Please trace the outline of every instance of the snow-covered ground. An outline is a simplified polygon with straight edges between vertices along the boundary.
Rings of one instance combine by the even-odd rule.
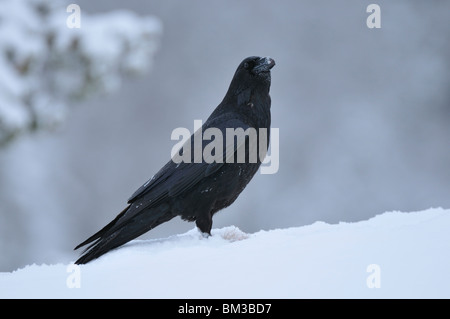
[[[211,238],[204,238],[194,229],[184,234],[156,240],[136,240],[86,265],[79,267],[69,263],[53,265],[31,265],[10,273],[0,273],[0,298],[236,298],[450,298],[450,211],[438,208],[414,213],[391,212],[382,214],[368,220],[354,223],[329,224],[318,222],[308,226],[257,232],[247,235],[234,226],[213,230]]]

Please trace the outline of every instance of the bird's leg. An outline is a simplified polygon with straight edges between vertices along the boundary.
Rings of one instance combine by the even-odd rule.
[[[212,218],[210,214],[206,214],[201,217],[197,217],[196,221],[196,225],[202,234],[202,236],[206,238],[210,236],[211,236],[212,220]]]

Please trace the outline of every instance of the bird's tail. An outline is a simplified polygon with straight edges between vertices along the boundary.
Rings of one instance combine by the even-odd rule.
[[[83,252],[79,259],[74,264],[85,264],[92,260],[97,258],[111,250],[120,246],[132,240],[153,228],[175,217],[168,211],[160,207],[152,208],[152,211],[139,214],[133,218],[129,219],[124,218],[125,213],[127,212],[130,206],[128,206],[112,221],[99,231],[75,247],[75,250],[83,246],[90,244]]]

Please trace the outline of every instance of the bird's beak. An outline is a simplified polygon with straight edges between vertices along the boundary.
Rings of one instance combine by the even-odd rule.
[[[272,58],[268,57],[263,57],[258,60],[257,64],[253,69],[253,70],[255,73],[266,72],[270,71],[270,70],[274,65],[275,67],[275,62]]]

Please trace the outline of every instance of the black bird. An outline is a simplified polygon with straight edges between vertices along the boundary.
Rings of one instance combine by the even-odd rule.
[[[222,161],[218,160],[212,162],[206,158],[202,158],[201,162],[193,160],[195,151],[191,152],[191,161],[178,162],[173,159],[177,156],[182,156],[186,150],[185,146],[157,173],[129,198],[127,207],[113,220],[99,231],[80,244],[75,249],[90,244],[75,263],[84,264],[168,221],[177,216],[188,221],[195,221],[196,225],[203,234],[209,235],[212,227],[212,216],[218,211],[232,204],[257,172],[263,158],[259,155],[255,161],[249,158],[250,151],[257,149],[261,144],[253,142],[248,135],[240,143],[237,138],[224,142]],[[243,60],[237,68],[226,95],[201,128],[202,133],[209,128],[218,128],[226,137],[226,128],[241,129],[255,128],[258,139],[266,139],[263,153],[264,157],[268,145],[271,119],[270,111],[271,101],[269,93],[271,81],[270,69],[276,64],[272,58],[252,56]],[[237,152],[245,148],[245,160],[239,160]],[[194,146],[194,133],[186,145]],[[261,134],[259,129],[266,129],[267,134]],[[201,146],[203,149],[207,143],[203,140]],[[232,143],[233,147],[227,148]]]

